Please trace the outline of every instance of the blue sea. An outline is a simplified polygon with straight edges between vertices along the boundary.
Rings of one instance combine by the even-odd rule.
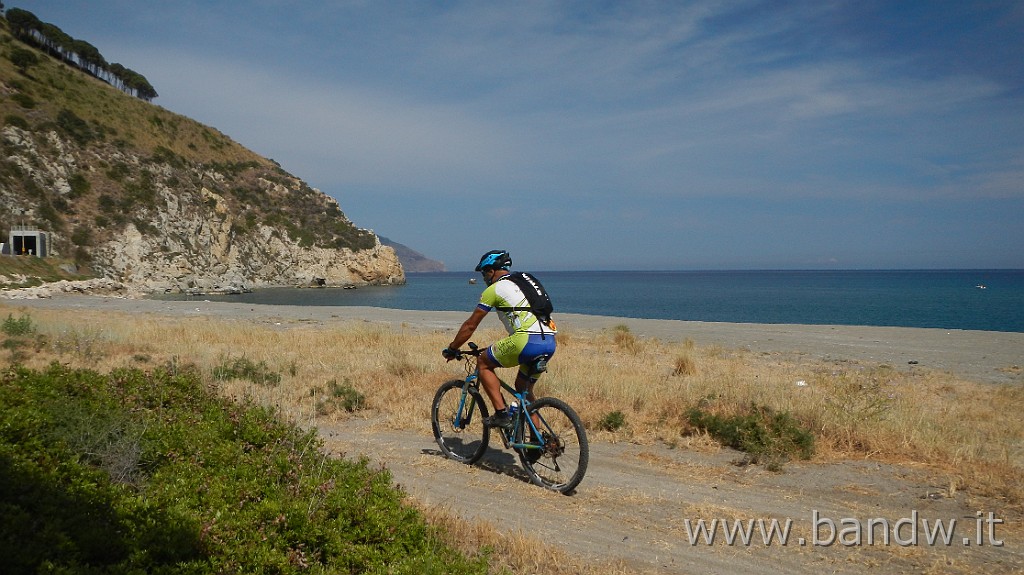
[[[921,327],[1014,332],[1024,332],[1024,270],[925,270],[917,271],[646,271],[536,272],[550,294],[557,312],[624,317],[743,323],[822,324]],[[276,305],[365,306],[418,310],[472,310],[485,283],[469,284],[478,274],[470,272],[407,274],[407,285],[351,289],[277,288],[230,296],[163,296],[172,299],[202,299]]]

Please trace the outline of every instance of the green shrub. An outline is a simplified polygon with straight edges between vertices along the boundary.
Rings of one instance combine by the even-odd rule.
[[[810,431],[801,427],[795,419],[787,413],[779,413],[766,406],[751,405],[747,412],[739,415],[725,416],[710,413],[698,406],[688,410],[688,419],[691,425],[704,430],[721,443],[746,453],[748,463],[764,463],[770,470],[778,470],[782,464],[795,456],[801,459],[808,459],[813,455],[814,437]]]
[[[90,264],[92,261],[92,255],[88,249],[81,246],[77,246],[74,251],[73,255],[73,259],[76,264],[83,266]]]
[[[18,104],[21,108],[26,109],[33,109],[36,107],[36,103],[34,99],[26,94],[21,93],[17,93],[13,95],[12,94],[11,99]]]
[[[122,162],[117,162],[104,173],[111,179],[120,182],[125,180],[132,172],[131,168],[126,164]]]
[[[24,362],[29,358],[29,354],[27,350],[33,343],[27,338],[18,337],[20,338],[12,338],[4,339],[0,345],[0,349],[9,351],[9,360],[11,364],[19,364]]]
[[[26,347],[31,344],[28,339],[22,338],[9,338],[0,343],[0,348],[8,350],[13,351]]]
[[[8,54],[8,58],[23,74],[31,67],[35,66],[39,63],[39,59],[34,51],[15,46]]]
[[[71,190],[69,195],[73,200],[81,197],[89,192],[91,188],[90,182],[80,173],[76,173],[69,178],[68,182]]]
[[[485,557],[473,563],[442,544],[417,510],[405,506],[385,470],[372,469],[366,462],[329,458],[314,431],[305,431],[278,419],[269,409],[235,404],[218,397],[189,369],[177,375],[161,368],[149,373],[134,369],[116,370],[105,375],[89,370],[75,370],[55,363],[42,372],[13,366],[0,373],[0,545],[5,572],[102,573],[486,573]]]
[[[335,411],[341,409],[347,412],[353,412],[362,408],[365,401],[365,396],[353,387],[349,381],[339,384],[336,379],[328,382],[328,397],[317,402],[317,413],[320,415],[326,415]]]
[[[27,120],[23,117],[19,115],[11,114],[5,115],[5,124],[11,126],[19,128],[25,130],[29,130],[30,126]]]
[[[84,145],[97,138],[97,135],[87,122],[68,109],[62,109],[57,116],[57,126],[67,135],[80,145]]]
[[[255,362],[243,356],[232,360],[228,360],[213,369],[213,377],[217,380],[223,380],[238,379],[247,380],[260,385],[275,386],[279,384],[282,376],[269,368],[265,361]]]
[[[117,211],[117,199],[107,194],[101,194],[98,199],[98,208],[108,215]],[[99,227],[105,227],[104,225]]]
[[[64,220],[52,202],[47,197],[36,206],[40,217],[51,225],[53,229],[61,230],[65,227]]]
[[[621,411],[617,410],[604,415],[597,424],[599,429],[607,431],[616,431],[626,425],[626,417]]]
[[[20,337],[30,335],[36,331],[30,316],[26,315],[14,319],[13,314],[9,314],[0,327],[4,334],[13,337]]]
[[[78,246],[88,246],[92,245],[92,231],[90,227],[85,225],[79,225],[73,231],[70,238],[73,243]]]

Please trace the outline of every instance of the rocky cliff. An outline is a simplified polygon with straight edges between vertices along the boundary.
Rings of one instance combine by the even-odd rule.
[[[0,203],[50,234],[52,256],[76,256],[101,275],[150,291],[236,291],[269,286],[391,284],[404,282],[404,271],[393,249],[382,245],[373,233],[353,227],[334,199],[281,172],[269,173],[259,164],[209,168],[180,161],[160,161],[120,151],[81,150],[54,131],[39,134],[8,125],[1,132],[7,154],[6,162],[19,166],[29,178],[63,214],[56,222],[45,217],[47,210],[19,191],[0,184]],[[121,183],[130,194],[98,194],[93,205],[84,194],[75,194],[69,180],[76,176],[86,181],[102,180],[101,166],[122,165]],[[275,212],[275,204],[297,203],[318,213],[319,219]],[[340,234],[328,234],[333,245],[322,246],[324,220],[350,235],[354,247],[341,246]],[[258,205],[249,205],[238,196]]]
[[[329,286],[404,283],[403,270],[393,250],[381,245],[374,235],[372,244],[362,249],[320,247],[315,245],[304,246],[284,229],[265,224],[257,224],[249,228],[228,199],[207,187],[202,186],[190,194],[163,186],[157,191],[159,208],[146,221],[147,234],[143,234],[131,221],[117,234],[93,251],[94,266],[109,277],[129,278],[151,290],[230,291],[285,285],[324,285]],[[264,180],[259,185],[277,189],[278,194],[289,196],[295,191]],[[340,213],[334,200],[324,195],[323,201]],[[205,177],[216,177],[208,172]]]
[[[272,286],[392,284],[405,283],[404,270],[393,248],[382,245],[376,235],[349,222],[335,199],[311,187],[270,160],[253,153],[212,128],[127,95],[40,52],[37,63],[21,70],[9,60],[12,49],[31,50],[0,30],[0,106],[3,127],[0,134],[0,241],[6,241],[10,230],[23,226],[47,232],[49,255],[71,261],[85,271],[149,291],[233,291]]]

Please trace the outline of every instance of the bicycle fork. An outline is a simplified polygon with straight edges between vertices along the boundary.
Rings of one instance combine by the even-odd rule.
[[[455,419],[452,422],[453,429],[460,430],[469,425],[476,410],[476,402],[472,400],[473,396],[469,391],[478,391],[479,386],[476,378],[472,376],[466,379],[460,399],[459,405],[455,415]]]

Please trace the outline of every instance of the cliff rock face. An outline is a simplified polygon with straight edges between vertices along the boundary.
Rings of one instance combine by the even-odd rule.
[[[232,292],[271,286],[337,286],[405,283],[404,271],[394,249],[383,245],[374,233],[355,227],[343,214],[335,200],[262,159],[208,166],[166,152],[148,157],[109,145],[78,146],[56,131],[32,132],[8,125],[1,131],[7,165],[15,166],[21,181],[19,186],[0,184],[0,199],[9,222],[28,221],[50,234],[51,255],[85,260],[88,266],[100,275],[146,291]]]
[[[165,291],[232,292],[264,287],[317,285],[336,286],[405,283],[404,272],[393,249],[383,246],[377,241],[373,248],[361,250],[302,247],[288,237],[286,232],[264,225],[244,237],[232,232],[237,219],[226,207],[221,197],[203,187],[201,191],[205,202],[197,203],[197,198],[166,191],[162,194],[167,209],[158,212],[150,234],[143,236],[133,223],[128,223],[123,231],[93,251],[94,266],[109,277],[122,279],[149,291]]]

